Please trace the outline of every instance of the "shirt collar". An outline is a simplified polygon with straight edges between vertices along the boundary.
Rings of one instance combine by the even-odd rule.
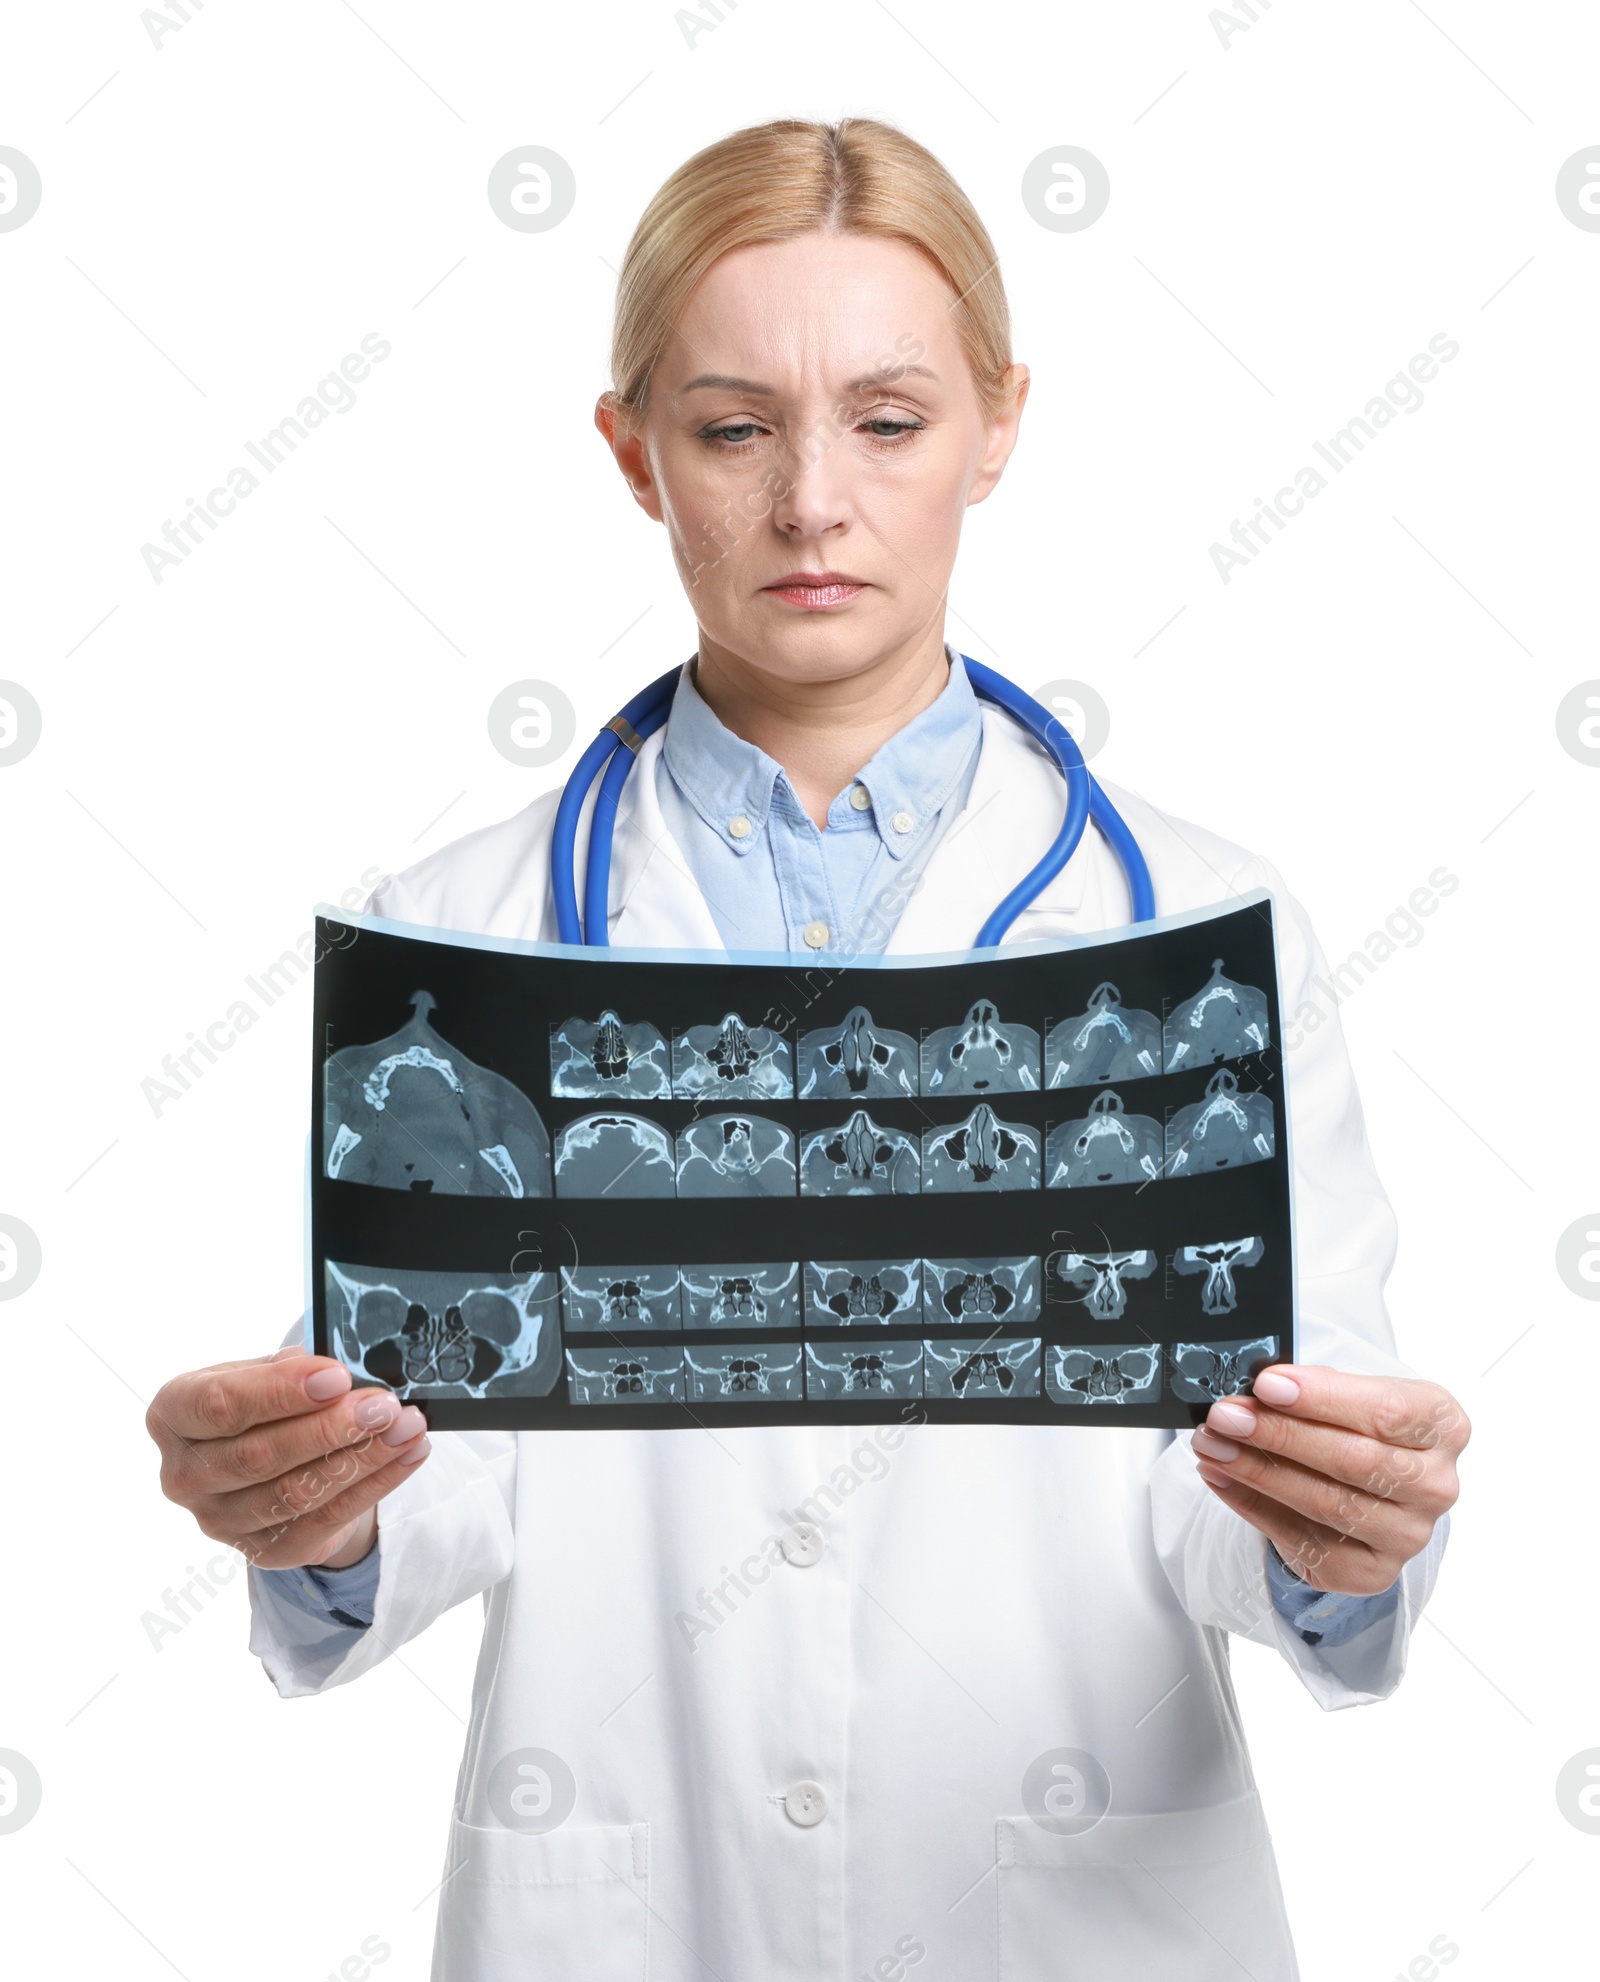
[[[982,739],[982,716],[961,655],[946,644],[951,676],[935,701],[892,735],[830,807],[829,828],[862,823],[850,795],[859,784],[871,799],[871,819],[885,848],[898,860],[919,848],[964,776]],[[732,850],[743,855],[753,850],[767,824],[778,780],[788,783],[781,766],[765,752],[726,729],[699,693],[687,665],[680,674],[663,740],[663,756],[676,785],[704,822]]]

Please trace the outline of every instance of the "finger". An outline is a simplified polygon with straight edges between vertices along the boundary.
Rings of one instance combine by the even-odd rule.
[[[1347,1538],[1359,1540],[1378,1550],[1400,1550],[1408,1557],[1424,1546],[1433,1526],[1431,1517],[1374,1496],[1359,1488],[1311,1472],[1288,1461],[1242,1447],[1233,1460],[1219,1460],[1201,1444],[1197,1463],[1204,1476],[1213,1472]]]
[[[396,1445],[423,1428],[421,1412],[414,1406],[406,1407],[392,1391],[376,1386],[363,1386],[308,1414],[257,1425],[233,1437],[193,1442],[168,1455],[163,1468],[163,1487],[169,1497],[200,1511],[217,1500],[260,1485],[376,1438]],[[396,1423],[409,1411],[408,1428],[401,1432]]]
[[[331,1357],[302,1356],[280,1360],[272,1356],[236,1365],[221,1365],[180,1375],[163,1386],[150,1406],[146,1423],[159,1444],[168,1436],[192,1442],[236,1435],[256,1424],[313,1412],[351,1388],[351,1372]]]
[[[1264,1404],[1300,1419],[1323,1422],[1363,1434],[1384,1444],[1426,1450],[1441,1446],[1456,1453],[1467,1443],[1471,1428],[1459,1403],[1444,1388],[1421,1379],[1364,1375],[1321,1366],[1273,1365],[1254,1378],[1251,1391]]]
[[[358,1441],[289,1470],[268,1481],[215,1499],[194,1510],[207,1532],[242,1546],[249,1538],[284,1529],[308,1517],[319,1516],[344,1493],[410,1454],[413,1466],[428,1449],[421,1413],[413,1405],[400,1415],[385,1437],[366,1432]]]
[[[1455,1503],[1457,1483],[1453,1457],[1442,1449],[1427,1451],[1408,1446],[1389,1446],[1363,1434],[1313,1421],[1300,1421],[1286,1413],[1267,1409],[1252,1399],[1239,1397],[1220,1400],[1209,1411],[1203,1428],[1214,1444],[1227,1444],[1229,1451],[1207,1449],[1212,1458],[1227,1460],[1242,1446],[1288,1459],[1310,1471],[1362,1489],[1376,1497],[1421,1508],[1435,1518]]]
[[[1377,1595],[1393,1584],[1395,1571],[1366,1545],[1302,1517],[1204,1463],[1198,1470],[1208,1486],[1224,1504],[1271,1541],[1292,1573],[1319,1590],[1358,1595]]]
[[[320,1564],[337,1549],[341,1531],[411,1477],[428,1456],[430,1442],[425,1435],[412,1441],[384,1464],[304,1516],[243,1538],[237,1545],[253,1564],[264,1569]]]

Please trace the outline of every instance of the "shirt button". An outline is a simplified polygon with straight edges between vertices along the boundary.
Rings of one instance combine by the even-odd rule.
[[[804,1780],[793,1784],[785,1793],[784,1804],[786,1813],[792,1822],[802,1827],[811,1827],[821,1822],[827,1813],[827,1798],[822,1786],[814,1781]]]
[[[802,1567],[810,1566],[820,1559],[826,1547],[825,1538],[820,1528],[810,1522],[799,1522],[784,1531],[781,1537],[781,1550],[790,1564]]]
[[[806,945],[814,949],[821,949],[829,942],[830,930],[826,923],[819,920],[808,923],[803,932],[803,939]]]
[[[893,815],[890,822],[893,830],[898,834],[905,834],[911,832],[916,822],[912,815],[903,809]]]
[[[729,821],[728,830],[732,837],[741,840],[749,836],[752,830],[751,820],[744,815],[736,815]]]
[[[850,805],[859,812],[863,812],[869,809],[872,802],[870,794],[866,788],[858,783],[852,789],[850,796]]]

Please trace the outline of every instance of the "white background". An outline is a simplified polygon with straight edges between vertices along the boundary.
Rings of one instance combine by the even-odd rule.
[[[1477,1425],[1447,1565],[1399,1695],[1385,1706],[1323,1717],[1269,1652],[1239,1646],[1234,1667],[1309,1982],[1392,1977],[1443,1934],[1463,1976],[1568,1975],[1591,1962],[1599,1840],[1563,1821],[1553,1791],[1560,1765],[1600,1741],[1590,1536],[1593,1308],[1557,1277],[1556,1240],[1595,1205],[1592,846],[1600,772],[1560,747],[1557,704],[1591,676],[1599,240],[1557,207],[1557,168],[1600,137],[1593,10],[1404,0],[1346,9],[1281,0],[1224,42],[1201,0],[1113,8],[742,4],[690,42],[667,2],[583,8],[213,0],[158,43],[132,3],[15,12],[0,80],[0,135],[42,173],[40,211],[0,240],[6,675],[38,698],[43,741],[0,776],[7,967],[0,1208],[40,1235],[43,1273],[0,1317],[7,1380],[0,1738],[43,1776],[39,1816],[0,1842],[0,1941],[10,1973],[320,1979],[376,1934],[402,1976],[424,1975],[481,1611],[469,1603],[351,1692],[283,1704],[248,1654],[242,1574],[157,1650],[142,1619],[216,1551],[159,1493],[143,1403],[178,1369],[273,1348],[300,1307],[310,993],[304,981],[159,1116],[140,1087],[309,926],[313,905],[519,808],[566,769],[519,770],[490,747],[487,705],[522,676],[561,682],[585,732],[694,643],[660,532],[636,513],[590,424],[604,375],[613,270],[648,194],[691,149],[778,114],[889,116],[944,157],[993,231],[1034,385],[1020,449],[997,496],[973,513],[951,600],[950,638],[1025,684],[1087,680],[1113,712],[1097,771],[1276,860],[1337,959],[1443,864],[1461,885],[1344,1009],[1376,1157],[1403,1228],[1390,1299],[1404,1354],[1459,1395]],[[140,551],[375,330],[393,346],[358,394],[158,585]],[[1443,331],[1460,355],[1253,563],[1221,582],[1208,550]],[[1040,227],[1019,197],[1028,161],[1060,143],[1088,147],[1110,171],[1109,211],[1075,235]],[[550,233],[513,232],[484,195],[491,164],[532,142],[572,163],[578,203]]]

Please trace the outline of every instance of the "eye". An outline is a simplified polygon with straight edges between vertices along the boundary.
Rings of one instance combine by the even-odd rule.
[[[715,447],[721,447],[728,451],[737,451],[748,446],[753,439],[765,431],[756,422],[738,421],[709,426],[700,430],[696,437]]]
[[[886,416],[862,421],[859,427],[883,448],[908,445],[910,435],[922,430],[925,423],[920,420],[898,420]]]

